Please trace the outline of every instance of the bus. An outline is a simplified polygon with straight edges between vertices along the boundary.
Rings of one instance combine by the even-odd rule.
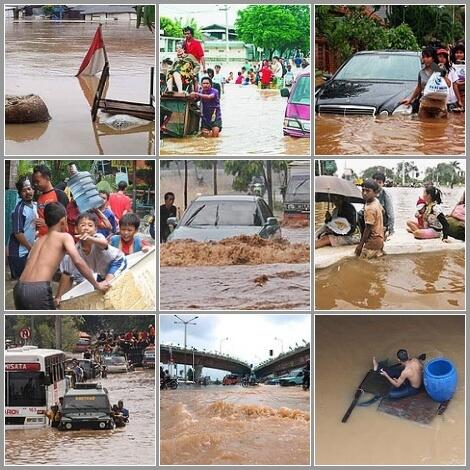
[[[65,353],[59,350],[47,349],[39,349],[35,346],[25,346],[17,348],[12,348],[5,351],[5,429],[22,429],[26,427],[33,428],[42,427],[47,424],[46,412],[53,404],[59,404],[59,397],[63,397],[66,391],[65,362]]]
[[[284,217],[284,223],[291,221],[298,220],[308,221],[310,218],[310,162],[301,160],[299,161],[293,161],[289,164],[288,171],[288,181],[283,204]]]

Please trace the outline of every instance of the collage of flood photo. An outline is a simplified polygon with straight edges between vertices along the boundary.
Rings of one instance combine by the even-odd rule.
[[[315,206],[313,259],[314,263],[314,466],[422,466],[466,466],[466,265],[466,167],[465,32],[466,9],[465,4],[427,4],[344,5],[324,4],[314,5],[315,33],[314,182]]]

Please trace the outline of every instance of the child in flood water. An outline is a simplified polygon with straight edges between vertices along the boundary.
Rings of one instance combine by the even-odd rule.
[[[383,208],[376,197],[379,191],[379,186],[373,179],[368,179],[363,183],[362,190],[363,198],[365,202],[364,213],[364,218],[365,226],[359,243],[355,250],[355,255],[367,259],[383,256],[384,237]]]
[[[422,197],[426,205],[423,215],[423,229],[413,220],[407,221],[408,230],[416,239],[427,239],[440,238],[442,233],[442,239],[444,242],[448,242],[449,225],[441,207],[442,201],[442,194],[440,190],[433,186],[427,186],[425,189]]]
[[[121,250],[126,256],[139,251],[148,251],[150,247],[149,243],[141,238],[137,233],[140,226],[140,219],[135,213],[127,213],[119,220],[120,234],[112,236],[110,242],[112,246]]]
[[[96,282],[92,271],[81,257],[74,243],[73,237],[67,231],[66,211],[62,204],[55,202],[51,202],[44,207],[44,218],[48,231],[33,244],[24,270],[13,291],[15,308],[19,310],[56,310],[53,299],[51,282],[57,270],[62,259],[66,253],[74,264],[77,271],[92,284],[95,289],[106,291],[109,287],[108,282]]]

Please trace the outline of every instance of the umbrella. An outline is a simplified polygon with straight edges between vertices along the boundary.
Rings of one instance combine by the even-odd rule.
[[[315,193],[315,202],[331,202],[331,196],[336,195],[343,196],[346,202],[355,203],[363,203],[364,201],[361,192],[353,182],[333,176],[316,176],[314,181]]]

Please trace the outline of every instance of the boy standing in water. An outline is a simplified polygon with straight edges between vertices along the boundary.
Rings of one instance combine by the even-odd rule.
[[[194,92],[190,94],[191,99],[197,100],[201,100],[201,119],[201,131],[203,136],[208,137],[218,137],[222,129],[222,123],[220,101],[219,93],[213,86],[212,80],[208,77],[204,77],[201,81],[201,92],[198,93]]]
[[[106,291],[109,287],[108,282],[96,282],[92,271],[78,253],[73,238],[67,231],[66,209],[59,202],[51,202],[44,207],[44,219],[48,230],[46,234],[35,242],[31,250],[24,270],[13,291],[15,306],[16,310],[56,310],[52,294],[51,281],[63,257],[67,253],[79,271],[97,290]]]
[[[384,236],[383,209],[376,197],[380,188],[375,181],[371,179],[367,179],[363,184],[362,191],[363,198],[365,202],[364,213],[364,217],[365,227],[362,234],[361,239],[355,251],[356,255],[367,259],[383,256]]]

